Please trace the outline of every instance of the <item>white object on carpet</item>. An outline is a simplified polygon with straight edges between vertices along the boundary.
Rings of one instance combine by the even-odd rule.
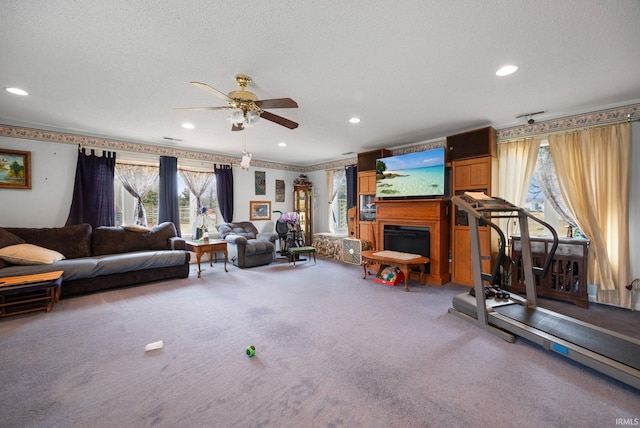
[[[145,346],[145,352],[146,352],[163,348],[163,340],[151,343],[150,343]]]

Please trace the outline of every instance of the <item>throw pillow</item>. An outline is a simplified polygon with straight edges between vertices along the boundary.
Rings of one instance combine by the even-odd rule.
[[[1,228],[0,229],[0,248],[4,248],[4,247],[12,245],[26,243],[23,239],[16,235]]]
[[[64,259],[64,256],[59,252],[31,244],[16,244],[0,249],[0,259],[14,264],[21,265],[53,264],[53,263]]]
[[[127,231],[138,232],[143,233],[148,232],[151,230],[149,228],[144,226],[138,225],[123,225],[122,228]]]

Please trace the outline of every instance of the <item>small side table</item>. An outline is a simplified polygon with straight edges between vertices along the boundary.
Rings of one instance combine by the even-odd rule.
[[[54,304],[59,302],[63,271],[54,271],[45,273],[20,276],[6,277],[0,278],[0,317],[21,314],[41,310],[51,311]]]
[[[198,278],[201,278],[201,259],[203,254],[209,253],[210,259],[210,266],[213,266],[213,258],[215,253],[220,252],[224,253],[224,271],[228,273],[227,266],[228,257],[227,244],[226,240],[210,240],[208,241],[186,241],[186,247],[188,251],[193,251],[196,255],[198,267]]]

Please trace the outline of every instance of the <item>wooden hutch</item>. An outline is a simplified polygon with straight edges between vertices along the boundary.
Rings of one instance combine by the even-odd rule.
[[[472,131],[447,137],[448,159],[452,167],[452,193],[456,195],[463,194],[467,191],[482,192],[490,196],[497,191],[497,181],[498,169],[497,164],[496,133],[492,126]],[[473,286],[474,280],[471,257],[470,237],[467,214],[453,206],[451,237],[451,280],[456,283]],[[497,246],[497,238],[488,226],[481,226],[479,230],[481,251],[482,255],[493,255]],[[491,259],[482,260],[483,272],[489,272],[491,268]]]

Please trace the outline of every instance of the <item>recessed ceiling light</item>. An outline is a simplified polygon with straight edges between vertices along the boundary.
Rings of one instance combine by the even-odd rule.
[[[497,76],[506,76],[511,74],[518,70],[518,67],[514,65],[506,65],[499,69],[496,73]]]
[[[193,129],[196,127],[193,124],[189,123],[183,123],[182,126],[183,128],[188,129]]]
[[[356,117],[352,117],[349,121],[350,123],[355,124],[360,122],[360,119]]]
[[[29,93],[24,90],[19,88],[11,87],[6,87],[5,90],[13,94],[23,96],[27,96],[28,94]]]
[[[278,142],[278,146],[281,147],[285,147],[288,145],[284,142],[280,142],[279,144]]]

